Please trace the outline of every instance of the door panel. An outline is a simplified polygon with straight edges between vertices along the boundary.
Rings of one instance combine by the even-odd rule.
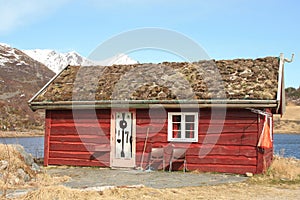
[[[135,113],[133,112],[114,112],[113,114],[112,112],[111,127],[111,166],[114,167],[134,167],[135,165]]]

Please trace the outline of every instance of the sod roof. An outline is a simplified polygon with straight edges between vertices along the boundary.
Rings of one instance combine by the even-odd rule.
[[[165,62],[157,64],[144,64],[101,66],[68,66],[51,82],[42,90],[37,95],[31,102],[55,102],[88,101],[123,100],[142,100],[146,101],[157,100],[205,100],[213,99],[242,100],[276,100],[278,85],[279,57],[266,57],[255,59],[211,60],[202,61],[190,63],[188,62]]]

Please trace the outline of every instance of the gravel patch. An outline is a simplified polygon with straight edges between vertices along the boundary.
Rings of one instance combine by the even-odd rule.
[[[233,183],[246,181],[247,177],[242,176],[238,175],[226,174],[197,173],[187,172],[188,173],[178,172],[150,171],[120,169],[99,168],[81,167],[51,167],[47,169],[47,173],[53,175],[57,176],[61,176],[65,175],[71,177],[70,181],[64,183],[64,185],[73,188],[87,188],[91,187],[112,186],[119,186],[142,185],[149,187],[160,189],[165,188],[174,188],[194,186],[213,185],[221,184],[226,183]]]

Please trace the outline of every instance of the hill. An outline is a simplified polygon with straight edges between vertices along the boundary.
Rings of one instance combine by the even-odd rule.
[[[43,112],[32,112],[28,106],[27,101],[45,84],[52,78],[55,74],[43,64],[33,59],[19,50],[4,44],[0,44],[0,130],[5,131],[24,131],[34,129],[42,129],[44,122],[44,116]]]
[[[287,102],[288,102],[288,105],[296,105],[300,106],[300,86],[298,89],[291,87],[289,87],[285,89]]]

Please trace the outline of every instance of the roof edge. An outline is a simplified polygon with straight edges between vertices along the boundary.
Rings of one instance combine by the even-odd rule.
[[[60,75],[66,68],[70,66],[71,65],[68,65],[64,68],[58,73],[53,77],[39,90],[28,102],[28,103],[30,107],[31,102],[46,89],[59,75],[60,77]]]
[[[28,103],[32,110],[45,109],[89,109],[87,108],[93,109],[97,108],[101,109],[108,108],[124,108],[128,107],[133,108],[148,108],[154,106],[161,106],[167,108],[192,108],[197,107],[201,108],[208,107],[220,107],[243,108],[275,108],[279,105],[277,100],[221,100],[215,99],[217,100],[172,100],[168,101],[168,100],[143,100],[121,101],[114,100],[114,101],[109,100],[105,101],[76,101],[54,102],[34,102]]]

